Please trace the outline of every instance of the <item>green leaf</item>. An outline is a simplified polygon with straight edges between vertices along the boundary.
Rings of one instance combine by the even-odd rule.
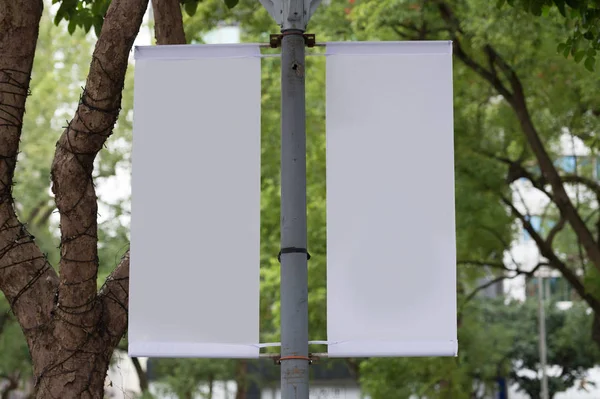
[[[559,43],[557,47],[557,53],[561,53],[567,48],[567,44],[565,43]]]
[[[550,7],[546,5],[545,4],[542,8],[542,14],[544,17],[548,17],[550,12]]]
[[[233,8],[238,4],[239,0],[225,0],[225,3],[229,9]]]
[[[59,26],[58,25],[62,19],[66,19],[67,13],[64,6],[62,4],[58,9],[55,17],[54,20],[55,25]]]
[[[566,58],[568,57],[571,50],[571,46],[568,46],[568,45],[564,48],[563,53],[564,57]]]
[[[564,0],[554,0],[554,2],[562,16],[566,18],[565,2]]]
[[[95,33],[98,38],[99,38],[103,23],[103,18],[99,16],[95,16],[93,24]]]
[[[91,10],[93,15],[96,16],[98,15],[104,17],[108,8],[110,5],[111,1],[109,0],[96,0],[92,3],[92,7]]]
[[[93,24],[94,19],[89,16],[87,16],[83,21],[83,25],[86,33],[88,33],[90,30]]]
[[[595,61],[595,57],[587,57],[584,63],[586,69],[587,69],[592,72],[594,71]]]
[[[57,12],[57,13],[54,19],[54,24],[58,26],[63,17],[62,14]]]
[[[530,9],[532,14],[536,16],[541,16],[542,14],[542,5],[540,2],[536,1],[532,1],[530,5]]]
[[[186,2],[184,7],[186,12],[189,16],[194,16],[197,10],[198,4],[198,2],[193,1],[195,2]]]
[[[590,47],[587,51],[587,56],[590,57],[594,57],[597,53],[597,51],[595,49],[591,48]]]
[[[574,59],[576,63],[578,63],[585,57],[586,53],[586,51],[584,50],[580,50],[579,52],[578,50],[574,56]]]
[[[496,6],[497,8],[501,8],[506,2],[506,0],[498,0]]]
[[[74,32],[77,26],[76,20],[73,18],[69,21],[68,28],[68,32],[72,35]]]
[[[579,7],[579,3],[578,0],[565,0],[566,2],[571,8],[576,9]]]
[[[110,2],[109,0],[94,0],[92,4],[91,10],[93,15],[99,15],[104,16]]]

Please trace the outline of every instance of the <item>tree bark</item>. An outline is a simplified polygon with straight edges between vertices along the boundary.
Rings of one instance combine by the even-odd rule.
[[[52,169],[53,187],[61,217],[61,248],[60,279],[16,216],[13,205],[12,182],[17,156],[23,116],[43,6],[41,0],[0,0],[0,129],[0,286],[25,334],[32,358],[34,378],[34,396],[38,398],[103,398],[106,373],[113,350],[124,333],[127,323],[129,257],[127,253],[98,294],[96,287],[97,260],[97,202],[91,177],[94,158],[111,132],[118,115],[128,56],[149,0],[113,0],[107,12],[102,30],[95,49],[85,89],[75,116],[59,140]]]
[[[0,287],[24,331],[31,333],[26,335],[31,345],[31,334],[48,323],[57,282],[56,274],[34,242],[33,238],[19,221],[15,213],[12,192],[13,177],[16,164],[23,119],[37,40],[39,23],[43,9],[42,0],[0,0],[0,68]]]
[[[181,8],[179,0],[152,0],[152,8],[154,12],[155,26],[155,37],[158,45],[181,44],[185,44],[186,40],[183,25]]]

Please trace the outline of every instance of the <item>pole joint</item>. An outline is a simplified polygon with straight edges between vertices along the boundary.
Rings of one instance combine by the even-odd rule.
[[[316,34],[308,34],[298,30],[288,30],[290,31],[285,31],[280,34],[270,34],[270,48],[277,48],[281,47],[281,42],[284,36],[291,35],[299,35],[303,36],[305,44],[307,47],[311,48],[316,46]]]

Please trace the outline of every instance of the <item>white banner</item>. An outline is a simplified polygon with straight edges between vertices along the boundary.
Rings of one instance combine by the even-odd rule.
[[[450,42],[381,42],[377,43],[327,43],[327,305],[329,353],[330,357],[393,356],[452,356],[457,354],[455,220],[454,205],[452,63]]]
[[[207,46],[157,46],[136,48],[134,103],[134,137],[133,142],[131,259],[129,321],[129,354],[133,356],[258,358],[259,322],[260,181],[260,54],[258,45],[211,45]]]

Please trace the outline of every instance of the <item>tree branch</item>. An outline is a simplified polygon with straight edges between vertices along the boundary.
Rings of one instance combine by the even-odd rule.
[[[484,52],[487,56],[490,63],[497,66],[509,82],[511,90],[510,92],[494,72],[484,68],[465,53],[461,47],[460,42],[454,32],[455,48],[456,54],[461,61],[487,81],[506,99],[513,109],[521,126],[522,131],[538,161],[544,177],[552,188],[554,202],[571,226],[582,244],[589,258],[598,270],[600,270],[600,247],[574,206],[569,197],[562,182],[561,178],[545,148],[535,127],[526,104],[526,100],[522,84],[516,72],[499,54],[490,44],[484,46]],[[459,25],[450,7],[446,3],[439,1],[440,16],[452,27],[458,27]]]
[[[586,177],[574,174],[569,174],[561,176],[562,183],[570,183],[583,185],[593,192],[597,197],[600,202],[600,185],[597,184],[596,181]]]
[[[546,266],[549,264],[545,262],[539,262],[533,269],[528,271],[518,268],[510,268],[502,263],[494,262],[488,262],[482,261],[471,260],[467,261],[461,261],[457,263],[462,264],[469,264],[488,267],[492,267],[504,270],[510,272],[515,273],[514,275],[510,276],[505,275],[499,276],[479,286],[465,298],[463,306],[477,295],[481,291],[497,283],[506,279],[513,279],[520,275],[533,276],[536,271],[542,266]]]
[[[565,224],[565,218],[561,216],[557,224],[554,225],[548,234],[546,238],[546,244],[548,247],[552,247],[553,242],[557,234],[564,228]]]
[[[524,274],[528,275],[532,273],[532,271],[528,271],[521,269],[517,267],[515,268],[511,268],[500,262],[493,262],[474,260],[462,260],[457,262],[458,265],[473,265],[477,266],[488,267],[498,269],[519,274]],[[542,262],[539,266],[548,265]]]
[[[52,188],[60,215],[61,243],[60,282],[58,299],[60,308],[69,310],[71,314],[84,314],[93,308],[97,290],[98,251],[97,246],[97,200],[92,175],[94,159],[112,132],[120,110],[122,92],[129,54],[147,8],[148,0],[121,0],[112,2],[108,9],[100,35],[95,47],[85,88],[74,116],[59,139],[52,167]]]
[[[119,264],[106,280],[103,286],[99,292],[99,298],[102,304],[104,320],[104,324],[111,337],[115,337],[114,347],[116,346],[127,329],[128,315],[129,275],[130,254],[128,249]]]
[[[525,229],[537,245],[541,255],[545,257],[551,266],[558,270],[569,283],[581,298],[586,301],[591,308],[596,312],[600,312],[600,302],[590,294],[586,290],[583,284],[575,272],[568,267],[555,253],[552,248],[548,244],[533,227],[527,218],[518,211],[511,201],[502,197],[502,201],[510,208],[513,215],[521,221]]]
[[[506,88],[496,73],[494,69],[487,69],[480,64],[467,54],[462,47],[461,42],[458,37],[457,33],[462,33],[460,29],[460,24],[449,5],[442,1],[438,1],[438,8],[443,20],[449,25],[451,37],[453,41],[454,53],[462,62],[486,80],[492,83],[492,84],[499,93],[508,100],[514,95]]]
[[[25,331],[41,326],[50,320],[54,294],[58,278],[31,236],[16,216],[12,194],[13,177],[16,164],[26,99],[29,93],[30,80],[43,5],[42,1],[8,0],[0,0],[0,9],[2,13],[0,20],[0,258],[0,289],[8,300],[20,324]]]
[[[497,277],[479,286],[473,290],[470,294],[466,296],[462,304],[461,309],[470,301],[480,292],[485,289],[489,287],[506,279],[513,279],[523,273],[517,273],[512,276],[507,276],[505,275]],[[535,267],[537,268],[539,265]]]
[[[142,367],[138,357],[131,357],[131,360],[138,376],[139,381],[140,389],[143,395],[149,391],[149,383],[148,378],[146,373]]]
[[[515,94],[512,105],[515,112],[519,120],[523,131],[537,159],[544,176],[552,188],[553,194],[553,201],[573,229],[584,248],[588,257],[599,271],[600,269],[600,249],[590,230],[588,228],[569,197],[563,184],[563,180],[557,171],[542,142],[537,131],[534,126],[529,112],[526,105],[521,83],[516,74],[510,69],[511,84]],[[503,66],[505,69],[511,67]],[[505,65],[502,61],[501,65]]]
[[[152,0],[152,8],[154,13],[155,27],[155,37],[158,45],[186,44],[186,40],[183,25],[181,8],[179,0]]]

